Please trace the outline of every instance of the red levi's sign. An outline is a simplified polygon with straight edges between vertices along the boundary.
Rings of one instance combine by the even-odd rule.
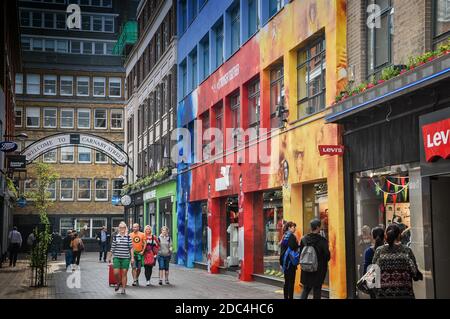
[[[425,157],[427,162],[431,162],[440,158],[446,159],[450,157],[450,118],[441,121],[425,125],[423,125],[422,130],[424,145],[424,149]]]
[[[342,145],[318,145],[320,156],[329,155],[343,155],[344,151],[344,146]]]

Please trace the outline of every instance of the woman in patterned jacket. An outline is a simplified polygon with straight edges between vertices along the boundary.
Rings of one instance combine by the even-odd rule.
[[[413,280],[421,280],[421,274],[418,270],[415,257],[411,249],[401,244],[401,231],[397,224],[390,224],[386,230],[386,240],[387,244],[377,248],[372,263],[380,266],[381,276],[380,281],[381,287],[376,289],[375,293],[377,298],[407,298],[414,299]]]

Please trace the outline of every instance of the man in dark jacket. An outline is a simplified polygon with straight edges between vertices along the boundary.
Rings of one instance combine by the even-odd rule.
[[[72,263],[73,255],[72,250],[70,246],[70,244],[73,239],[72,230],[68,230],[67,233],[67,234],[64,238],[62,244],[64,252],[65,250],[65,254],[66,268],[68,268]]]
[[[312,289],[314,299],[320,299],[322,286],[327,272],[328,262],[330,259],[330,252],[328,246],[328,241],[324,237],[320,235],[321,223],[320,219],[315,219],[310,222],[311,232],[302,238],[300,245],[300,254],[306,246],[311,246],[315,249],[317,257],[317,271],[311,272],[301,271],[301,284],[303,285],[303,289],[301,299],[307,299],[310,292]]]
[[[99,256],[99,260],[101,263],[102,257],[103,254],[103,261],[106,262],[107,255],[110,238],[111,237],[107,230],[105,226],[104,225],[99,233],[98,231],[96,238],[99,244],[100,248]]]

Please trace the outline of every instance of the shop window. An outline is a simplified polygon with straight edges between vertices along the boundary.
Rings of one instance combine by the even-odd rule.
[[[79,218],[81,219],[76,219],[75,228],[78,234],[78,237],[84,239],[88,238],[92,238],[91,233],[91,219],[89,218]]]
[[[230,267],[235,267],[239,266],[239,219],[238,198],[237,196],[233,196],[226,199],[227,223],[226,225],[227,229],[227,256],[225,266]]]
[[[68,236],[67,235],[67,231],[75,229],[75,218],[61,218],[60,221],[60,233],[62,237]]]
[[[316,41],[311,45],[298,51],[297,62],[297,82],[298,104],[298,112],[297,117],[300,118],[313,114],[322,110],[325,108],[325,84],[326,76],[325,51],[325,41],[322,37],[320,40]]]
[[[380,227],[384,229],[392,223],[397,223],[402,231],[401,242],[412,249],[421,272],[429,271],[429,275],[425,276],[425,281],[413,282],[416,298],[426,298],[427,291],[433,289],[431,262],[426,262],[427,256],[432,256],[430,235],[425,231],[424,214],[422,203],[421,174],[418,164],[406,164],[378,169],[355,173],[353,178],[354,188],[354,211],[355,275],[357,281],[364,273],[364,251],[373,244],[371,233],[373,228]],[[368,298],[366,294],[358,293],[359,298]],[[426,269],[426,264],[431,265]]]

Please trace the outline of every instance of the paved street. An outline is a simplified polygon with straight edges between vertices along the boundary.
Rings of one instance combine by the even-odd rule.
[[[243,298],[274,299],[282,299],[282,291],[277,287],[255,282],[242,282],[229,275],[212,275],[203,270],[197,269],[189,269],[171,264],[170,285],[158,286],[158,269],[156,265],[152,279],[152,286],[146,288],[144,273],[141,274],[140,287],[127,286],[127,295],[115,293],[113,287],[108,287],[108,267],[106,263],[100,263],[96,253],[85,253],[81,258],[80,268],[81,268],[80,288],[68,288],[67,279],[72,273],[66,273],[63,260],[65,255],[60,256],[58,262],[50,262],[52,272],[49,282],[49,287],[37,289],[28,288],[24,269],[14,271],[14,276],[6,277],[7,273],[0,274],[0,281],[6,285],[8,281],[10,286],[2,286],[3,293],[0,298],[59,298],[94,299],[117,298],[121,299],[134,298],[153,299],[151,298],[174,299],[195,298],[239,299]],[[131,272],[129,272],[129,284],[131,284]],[[20,285],[11,282],[13,281],[21,281]],[[75,279],[72,283],[76,283]]]

